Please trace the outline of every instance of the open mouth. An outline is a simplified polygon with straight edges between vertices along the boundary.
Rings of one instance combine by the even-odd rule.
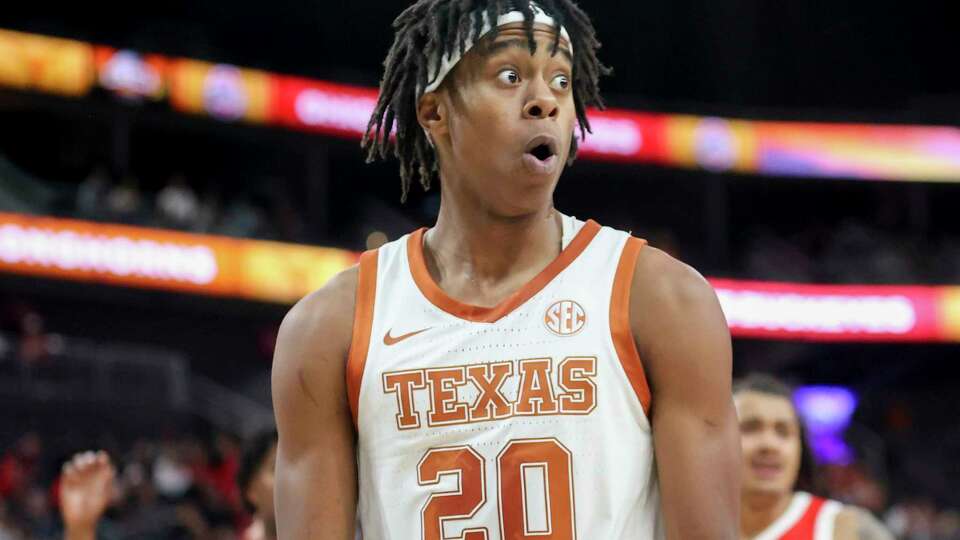
[[[538,136],[528,143],[526,153],[531,155],[539,161],[545,162],[557,154],[557,146],[556,142],[553,138],[546,136]]]
[[[555,154],[548,144],[541,144],[532,149],[530,153],[539,160],[544,161],[551,157]]]

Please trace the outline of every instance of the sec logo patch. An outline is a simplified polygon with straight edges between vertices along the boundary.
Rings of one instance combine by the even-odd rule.
[[[586,323],[586,314],[581,305],[574,301],[570,300],[563,300],[555,303],[548,308],[545,314],[544,322],[548,330],[553,334],[564,337],[574,335],[583,329]]]

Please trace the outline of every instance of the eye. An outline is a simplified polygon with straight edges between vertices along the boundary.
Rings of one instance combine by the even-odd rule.
[[[502,82],[508,85],[514,85],[520,82],[520,78],[519,74],[516,70],[512,69],[505,69],[498,73],[498,79]]]
[[[569,88],[569,78],[565,75],[559,73],[551,82],[551,87],[556,90],[565,90]]]

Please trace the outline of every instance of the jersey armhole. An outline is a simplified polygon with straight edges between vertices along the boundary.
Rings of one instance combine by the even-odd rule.
[[[359,402],[361,386],[370,343],[373,321],[373,314],[376,295],[378,256],[378,251],[372,250],[363,253],[360,258],[352,334],[347,360],[346,371],[346,385],[351,412],[355,428],[359,428]]]
[[[646,241],[630,236],[622,250],[615,274],[610,305],[610,327],[615,350],[624,371],[648,419],[651,419],[651,393],[640,356],[636,346],[630,322],[630,303],[632,284],[638,256]]]

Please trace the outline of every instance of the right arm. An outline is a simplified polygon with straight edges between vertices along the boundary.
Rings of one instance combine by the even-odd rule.
[[[357,480],[354,428],[346,391],[345,370],[351,337],[358,271],[355,267],[341,273],[323,288],[304,298],[286,315],[279,331],[272,369],[272,393],[279,437],[276,462],[274,499],[278,539],[353,540],[356,526]]]

